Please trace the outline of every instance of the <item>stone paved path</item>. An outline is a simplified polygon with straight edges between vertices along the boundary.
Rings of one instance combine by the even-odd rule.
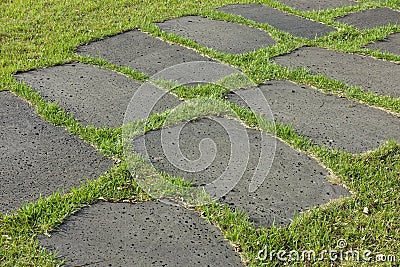
[[[0,136],[1,140],[0,169],[1,184],[0,193],[0,213],[14,210],[26,202],[36,201],[41,196],[46,197],[58,190],[66,190],[78,185],[87,178],[95,179],[106,171],[113,165],[113,161],[100,156],[95,149],[76,137],[70,135],[63,129],[52,125],[46,122],[36,114],[34,109],[26,102],[9,92],[0,92],[0,119],[1,129]]]
[[[237,54],[253,51],[259,48],[272,45],[275,43],[268,33],[261,30],[234,23],[227,22],[208,19],[197,16],[187,16],[163,22],[157,24],[161,29],[169,33],[174,33],[180,36],[194,40],[200,44],[226,53]]]
[[[298,36],[311,39],[322,36],[335,30],[335,28],[313,21],[309,20],[283,12],[279,10],[271,8],[266,6],[253,4],[255,5],[231,5],[220,8],[217,10],[225,12],[242,16],[245,18],[261,23],[265,23],[283,31],[285,31]]]
[[[307,0],[279,0],[279,2],[283,3],[296,9],[303,10],[303,11],[322,10],[333,8],[336,8],[344,6],[350,6],[355,5],[358,3],[357,2],[349,0],[311,0],[313,1]]]
[[[266,135],[267,142],[262,143],[260,137],[261,133],[255,130],[248,129],[250,148],[249,159],[246,153],[242,152],[236,162],[232,160],[232,152],[228,134],[240,128],[240,123],[233,121],[231,125],[225,122],[223,127],[216,119],[204,118],[192,123],[186,124],[181,130],[178,125],[167,130],[172,136],[164,135],[161,139],[161,131],[148,132],[144,137],[134,140],[134,149],[142,154],[147,153],[150,160],[158,169],[175,176],[184,177],[195,184],[199,185],[212,182],[216,177],[220,177],[225,170],[232,166],[239,166],[241,162],[248,162],[247,167],[243,175],[241,175],[241,168],[235,168],[231,177],[242,177],[239,182],[227,195],[222,198],[222,202],[238,210],[245,211],[257,225],[271,226],[274,221],[276,225],[288,224],[295,214],[302,211],[348,194],[344,188],[330,184],[326,179],[327,171],[323,168],[313,159],[291,148],[283,142],[277,140],[276,154],[270,170],[261,186],[251,194],[248,189],[259,161],[265,162],[261,153],[262,146],[266,145],[271,150],[274,143],[273,137]],[[201,140],[212,138],[217,147],[217,154],[214,161],[203,171],[194,172],[196,168],[179,168],[163,152],[164,142],[173,142],[173,137],[179,135],[180,148],[184,157],[196,159],[200,157],[198,147]],[[177,161],[184,160],[178,156]],[[263,157],[271,156],[267,154]]]
[[[369,45],[366,47],[374,50],[378,50],[382,52],[392,53],[393,54],[400,55],[400,33],[396,33],[396,34],[389,35],[385,40],[369,44]]]
[[[259,86],[272,109],[275,119],[288,125],[291,124],[296,131],[306,136],[318,144],[334,148],[340,148],[353,153],[360,153],[375,149],[380,145],[384,144],[389,138],[400,142],[400,129],[399,118],[381,110],[363,105],[357,102],[331,95],[326,95],[321,92],[307,86],[303,86],[284,81],[272,81]],[[244,106],[248,103],[257,101],[256,88],[240,90],[227,96],[231,102]],[[281,101],[283,97],[286,101]]]
[[[395,11],[389,8],[378,8],[374,9],[370,9],[363,11],[350,14],[336,20],[342,23],[348,24],[360,29],[365,29],[372,28],[380,26],[385,26],[389,24],[395,25],[400,23],[400,11]]]
[[[347,83],[348,85],[359,86],[368,91],[382,95],[389,95],[395,97],[400,97],[400,89],[398,86],[400,83],[400,65],[395,63],[354,54],[344,53],[316,47],[303,47],[288,54],[280,56],[273,59],[276,62],[287,67],[298,68],[302,67],[310,70],[314,74],[323,74],[330,78],[336,79],[343,82]]]
[[[186,123],[174,125],[166,129],[172,137],[179,135],[181,161],[200,158],[202,154],[211,155],[216,148],[216,155],[211,165],[200,171],[180,168],[170,162],[163,149],[162,130],[150,131],[132,140],[133,148],[159,171],[191,181],[196,188],[212,181],[232,165],[236,167],[246,161],[245,169],[234,168],[232,178],[241,177],[237,185],[218,201],[247,214],[256,226],[288,225],[296,214],[350,194],[345,187],[328,182],[329,171],[312,158],[271,135],[247,128],[250,156],[240,155],[235,162],[231,161],[230,133],[243,126],[239,121],[213,116],[205,116]],[[217,228],[204,220],[194,211],[156,201],[134,204],[101,202],[84,208],[64,221],[50,236],[39,236],[39,243],[50,251],[56,251],[68,266],[182,266],[244,266],[239,256]],[[0,92],[0,177],[2,184],[0,191],[0,213],[14,213],[24,202],[35,202],[41,195],[45,197],[58,190],[67,191],[87,178],[95,179],[110,169],[114,161],[104,157],[92,147],[63,129],[52,125],[42,119],[27,102],[9,92]],[[293,124],[293,129],[319,145],[347,150],[352,153],[359,153],[374,149],[390,138],[400,142],[400,128],[399,117],[379,109],[333,95],[326,95],[313,88],[286,81],[269,81],[256,87],[240,89],[227,95],[227,100],[246,108],[255,100],[255,90],[260,90],[270,105],[274,117],[285,124]],[[118,127],[122,125],[125,111],[132,97],[144,84],[116,72],[80,63],[62,65],[16,74],[16,79],[27,84],[47,101],[55,102],[82,124],[98,127]],[[309,70],[380,95],[400,97],[400,66],[394,63],[369,57],[314,47],[303,47],[290,53],[273,58],[276,63],[289,67],[303,67]],[[181,63],[212,60],[186,47],[165,42],[136,29],[78,47],[78,54],[101,58],[116,65],[129,67],[150,76],[164,69]],[[198,16],[185,16],[154,24],[164,31],[193,40],[199,44],[228,54],[241,54],[274,45],[275,41],[268,32],[236,23],[214,20]],[[318,22],[305,19],[263,5],[230,5],[216,10],[241,16],[260,23],[267,23],[280,30],[311,39],[328,34],[336,29]],[[361,29],[398,23],[400,12],[386,8],[378,8],[351,14],[336,20]],[[155,114],[171,109],[185,101],[156,87],[149,85],[135,107],[140,115],[149,108]],[[360,4],[350,0],[318,1],[299,0],[295,1],[279,0],[284,4],[303,11],[326,9]],[[210,77],[222,78],[232,74],[216,66],[208,70],[205,64],[203,72],[189,66],[184,77],[174,74],[157,77],[182,83],[197,75],[200,82]],[[260,152],[266,147],[276,146],[274,161],[266,177],[254,177],[265,155]],[[398,54],[399,34],[393,34],[386,41],[368,45],[369,48]],[[248,191],[253,178],[263,181],[255,191]],[[201,151],[201,142],[211,139],[215,144]],[[155,108],[148,104],[159,98]],[[224,129],[218,121],[230,126]],[[134,119],[146,119],[141,115]],[[247,145],[239,141],[239,147]],[[258,108],[253,111],[262,113]],[[267,142],[261,143],[263,137]]]
[[[92,266],[173,266],[221,266],[244,266],[232,247],[226,242],[218,229],[200,218],[196,213],[183,208],[157,202],[147,202],[133,205],[122,203],[99,203],[83,209],[66,220],[64,224],[53,233],[51,239],[43,236],[38,241],[49,249],[58,249],[67,261],[65,266],[80,266],[88,264]]]
[[[208,59],[198,54],[191,50],[178,45],[167,43],[137,30],[124,33],[82,46],[78,47],[77,52],[83,55],[89,55],[96,58],[99,56],[117,65],[132,67],[134,69],[149,75],[152,75],[168,67],[181,63],[191,61],[203,61]]]
[[[96,67],[79,63],[75,63],[41,69],[15,75],[17,79],[24,82],[34,88],[44,99],[56,102],[68,112],[73,114],[76,119],[83,124],[88,125],[94,125],[98,127],[116,127],[122,125],[125,111],[132,97],[136,91],[143,84],[123,75]],[[163,99],[159,101],[159,105],[153,108],[153,112],[160,113],[178,104],[179,100],[172,95],[166,94]],[[163,93],[157,86],[155,91],[152,95],[159,93]],[[142,106],[146,104],[146,100],[139,104]]]

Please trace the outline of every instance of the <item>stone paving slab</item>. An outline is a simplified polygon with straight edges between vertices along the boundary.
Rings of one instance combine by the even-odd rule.
[[[268,33],[259,29],[253,28],[243,25],[229,22],[214,20],[197,16],[186,16],[162,22],[157,24],[164,32],[176,34],[180,36],[194,40],[204,46],[209,47],[222,52],[234,54],[239,54],[256,50],[262,47],[273,45],[275,43]]]
[[[230,138],[242,127],[238,121],[220,118],[226,125],[228,120],[233,126],[227,129],[217,122],[215,117],[203,118],[184,124],[183,128],[179,125],[164,129],[169,133],[173,134],[178,129],[180,133],[179,138],[179,148],[183,156],[191,160],[195,160],[200,158],[199,146],[201,141],[210,138],[215,143],[216,153],[210,165],[204,169],[198,171],[187,166],[183,168],[175,163],[181,162],[170,162],[165,153],[165,146],[169,139],[164,135],[161,143],[161,130],[149,132],[133,141],[133,149],[147,158],[156,168],[174,176],[180,176],[191,182],[196,186],[207,184],[217,179],[228,168],[233,169],[232,179],[241,178],[239,182],[221,201],[236,209],[246,212],[257,225],[271,226],[274,222],[279,225],[289,224],[295,213],[329,202],[329,200],[348,195],[348,193],[343,187],[330,184],[326,178],[328,172],[313,159],[293,149],[281,141],[271,136],[262,134],[268,141],[264,143],[260,141],[262,132],[250,129],[246,130],[249,142],[250,150],[248,159],[246,153],[237,154],[237,162],[229,163],[232,158]],[[276,153],[269,173],[256,191],[249,193],[249,186],[259,162],[265,162],[260,153],[266,144],[268,150],[274,148],[270,146],[275,142],[277,143]],[[202,154],[207,155],[213,154],[212,150],[203,147]],[[237,167],[241,161],[248,164],[243,170]],[[184,161],[180,157],[176,156],[178,161]],[[265,177],[254,177],[259,180]],[[263,164],[261,168],[267,168]],[[197,168],[197,164],[192,167]]]
[[[209,59],[200,55],[194,51],[179,45],[168,43],[137,30],[133,30],[78,47],[77,52],[83,55],[88,55],[96,58],[100,57],[107,60],[115,65],[126,66],[142,72],[148,75],[152,75],[168,67],[185,62],[196,61],[207,61]]]
[[[70,135],[63,129],[52,125],[46,122],[35,113],[34,108],[10,92],[4,91],[0,93],[0,179],[1,183],[0,192],[0,213],[14,210],[20,207],[23,203],[37,200],[41,196],[48,196],[59,189],[66,190],[79,185],[88,178],[96,179],[114,165],[112,161],[101,156],[95,149],[78,138]]]
[[[352,13],[341,18],[336,19],[336,21],[354,26],[355,27],[363,30],[380,26],[385,26],[389,24],[395,25],[400,23],[400,12],[385,7],[383,8],[370,9],[359,12]]]
[[[309,20],[275,9],[259,4],[250,4],[246,5],[229,5],[218,9],[218,11],[239,15],[245,18],[261,23],[266,23],[280,30],[285,31],[297,36],[312,39],[319,37],[336,30],[336,28],[325,25],[321,23]]]
[[[400,142],[400,118],[378,109],[374,108],[343,98],[332,95],[326,95],[321,92],[307,86],[298,85],[287,81],[271,81],[256,88],[240,90],[234,92],[228,95],[229,101],[244,106],[248,103],[257,103],[258,99],[257,91],[261,90],[269,104],[274,115],[277,120],[288,125],[292,125],[294,130],[304,135],[314,141],[315,143],[333,148],[339,148],[344,149],[352,153],[360,153],[369,150],[375,149],[389,139],[393,139]]]
[[[395,33],[397,34],[392,34],[390,35],[384,40],[369,44],[365,47],[375,50],[378,50],[382,52],[392,53],[395,54],[400,55],[400,33]]]
[[[218,229],[200,218],[196,213],[174,206],[157,202],[146,202],[138,204],[114,203],[99,203],[81,210],[67,219],[50,237],[43,236],[39,237],[39,242],[49,250],[58,250],[58,254],[66,261],[66,266],[185,266],[244,266],[240,258],[222,235]]]
[[[393,97],[400,97],[400,65],[390,62],[369,57],[353,54],[334,51],[316,47],[304,47],[293,51],[289,54],[284,55],[273,58],[272,60],[287,67],[299,68],[302,67],[309,69],[313,74],[323,74],[330,78],[336,79],[350,85],[362,87],[364,90],[383,95],[389,95]]]
[[[313,1],[307,0],[277,0],[280,2],[284,4],[300,10],[306,11],[319,10],[336,8],[344,6],[350,6],[358,4],[356,3],[358,2],[347,0],[311,0]]]
[[[58,102],[60,106],[68,112],[74,114],[76,119],[80,122],[87,125],[92,124],[98,127],[117,127],[122,125],[125,112],[131,99],[136,91],[142,84],[130,78],[112,71],[102,69],[89,65],[77,63],[69,64],[25,72],[16,75],[17,80],[25,82],[37,91],[47,100]],[[152,110],[152,113],[162,112],[179,104],[179,100],[174,96],[166,93],[158,88],[153,86],[148,94],[144,95],[141,102],[137,103],[138,109]],[[163,96],[154,108],[146,105],[152,102],[151,99],[154,97],[158,98],[161,93]]]

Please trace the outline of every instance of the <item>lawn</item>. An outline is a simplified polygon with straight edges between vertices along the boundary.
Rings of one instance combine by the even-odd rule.
[[[235,1],[163,0],[150,2],[136,0],[104,1],[44,1],[3,0],[0,4],[0,73],[0,90],[9,90],[30,102],[44,119],[55,125],[59,125],[93,145],[103,154],[116,160],[119,164],[97,180],[87,182],[65,194],[58,193],[25,206],[13,214],[3,215],[0,219],[0,266],[56,266],[59,262],[56,257],[39,246],[35,238],[39,235],[48,233],[70,215],[86,205],[100,201],[121,201],[134,203],[149,200],[149,196],[138,187],[130,173],[123,153],[121,128],[98,128],[82,125],[54,103],[46,102],[31,88],[16,81],[12,75],[17,72],[72,62],[88,63],[119,72],[136,80],[145,81],[148,77],[144,74],[125,67],[116,66],[102,59],[79,56],[75,52],[76,47],[87,42],[137,28],[154,36],[192,48],[202,54],[240,69],[257,84],[273,79],[285,79],[311,86],[326,93],[335,94],[400,115],[400,99],[367,92],[358,87],[348,85],[321,75],[314,75],[303,69],[289,69],[274,63],[268,59],[306,45],[324,47],[346,52],[357,53],[400,63],[400,55],[378,52],[363,48],[366,43],[384,39],[388,34],[400,32],[400,26],[391,25],[363,31],[335,22],[334,18],[355,11],[384,6],[400,10],[399,0],[377,1],[360,1],[360,5],[324,11],[302,12],[273,1]],[[211,223],[218,226],[249,266],[279,266],[283,264],[276,258],[266,261],[258,258],[262,249],[293,251],[312,250],[319,253],[336,247],[338,240],[344,239],[347,243],[346,250],[371,251],[371,257],[379,254],[392,255],[400,261],[400,144],[390,141],[371,152],[356,155],[319,146],[294,131],[291,126],[277,123],[275,134],[291,146],[315,158],[333,173],[336,181],[345,185],[353,193],[352,197],[335,201],[297,216],[290,225],[283,227],[255,228],[246,215],[218,203],[197,207],[200,214]],[[221,20],[236,22],[268,31],[275,41],[276,45],[240,55],[224,54],[173,34],[165,34],[153,23],[185,15],[199,15]],[[260,3],[334,26],[341,29],[324,37],[311,40],[296,37],[265,24],[256,23],[238,16],[230,15],[215,11],[216,7],[238,2],[243,3]],[[194,89],[182,86],[174,89],[173,93],[183,99],[191,99],[205,96],[223,100],[225,90],[211,86],[201,86]],[[272,132],[268,125],[260,124],[257,115],[246,109],[231,105],[244,123],[251,127],[267,132]],[[160,129],[168,114],[162,113],[150,117],[146,124],[146,131]],[[373,261],[359,263],[341,261],[342,265],[356,266],[395,265],[392,261],[384,263]],[[331,266],[331,262],[327,260],[315,263],[319,266]],[[293,262],[294,266],[300,265],[309,266],[311,262]]]

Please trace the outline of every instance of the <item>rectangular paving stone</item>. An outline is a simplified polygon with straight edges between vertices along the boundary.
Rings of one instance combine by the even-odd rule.
[[[350,6],[358,4],[356,3],[358,2],[347,0],[277,0],[280,2],[284,4],[300,10],[306,11],[319,10],[336,8],[344,6]]]
[[[69,64],[25,72],[16,75],[17,80],[22,81],[29,85],[47,100],[58,102],[59,105],[68,112],[72,113],[78,121],[86,125],[92,124],[98,127],[117,127],[123,124],[124,115],[130,101],[134,94],[142,84],[132,79],[118,73],[89,65],[78,63]],[[137,109],[141,109],[152,110],[152,113],[162,112],[179,104],[179,100],[175,96],[168,94],[156,87],[152,87],[137,105]],[[154,107],[147,107],[153,97],[158,98],[161,94],[163,96]]]
[[[295,131],[309,138],[317,144],[333,148],[338,148],[346,150],[352,153],[359,153],[375,149],[389,139],[400,141],[400,118],[378,109],[374,108],[343,98],[332,95],[326,95],[321,92],[306,86],[299,85],[286,81],[272,81],[255,88],[239,90],[229,94],[228,97],[229,101],[245,107],[252,103],[256,106],[259,101],[257,91],[261,90],[270,106],[276,120],[292,126]],[[257,109],[253,111],[260,113]]]
[[[400,12],[385,7],[381,8],[370,9],[359,12],[352,13],[343,17],[336,19],[336,21],[354,26],[355,27],[363,30],[380,26],[385,26],[390,24],[395,25],[400,23]]]
[[[303,47],[288,54],[273,58],[272,60],[287,67],[298,68],[303,67],[309,69],[314,74],[323,74],[330,78],[344,82],[349,85],[362,87],[365,91],[369,91],[377,94],[388,95],[394,97],[400,97],[400,65],[390,62],[356,54],[344,53],[316,47]]]
[[[280,30],[285,31],[297,36],[312,39],[322,36],[335,30],[336,28],[325,25],[324,24],[306,19],[275,9],[259,4],[250,4],[246,5],[230,5],[218,8],[218,11],[239,15],[245,18],[261,23],[266,23]]]
[[[375,50],[378,50],[382,52],[385,52],[400,55],[400,33],[395,33],[397,34],[392,34],[390,35],[384,40],[369,44],[365,47]]]
[[[187,16],[165,21],[156,25],[160,27],[160,29],[168,33],[173,33],[183,37],[191,39],[204,46],[226,53],[239,54],[256,50],[262,47],[273,45],[275,43],[268,33],[259,29],[253,28],[247,26],[229,22],[213,20],[197,16]]]
[[[289,224],[294,214],[325,203],[332,199],[349,194],[342,186],[333,185],[326,179],[328,172],[313,159],[293,149],[281,141],[273,137],[252,129],[245,130],[245,136],[240,136],[238,129],[243,129],[239,121],[223,118],[211,117],[201,119],[167,128],[161,137],[161,130],[148,132],[132,142],[133,149],[149,160],[155,168],[168,174],[181,177],[191,182],[196,186],[209,184],[226,174],[223,174],[229,169],[228,179],[223,181],[228,189],[231,182],[240,179],[236,186],[219,200],[233,208],[247,213],[257,226],[261,225],[268,226],[273,224],[280,225]],[[179,131],[179,151],[169,151],[168,145],[172,144],[169,135],[176,137],[175,131]],[[249,146],[249,152],[247,155],[242,148],[239,154],[233,154],[232,145],[242,147]],[[248,191],[251,181],[258,181],[261,185],[253,192]],[[260,174],[259,170],[268,168],[268,162],[272,158],[271,167],[268,173]],[[208,147],[204,144],[210,138],[214,143],[216,148]],[[232,144],[230,140],[236,137],[242,141]],[[185,158],[194,161],[185,165]],[[275,148],[276,143],[275,158],[271,153]],[[266,142],[261,142],[262,138],[266,138]],[[264,155],[262,151],[269,151]],[[209,162],[208,157],[213,157]],[[168,158],[166,152],[170,152]]]
[[[195,212],[179,207],[157,202],[147,202],[138,204],[112,203],[103,202],[85,208],[68,218],[49,237],[40,235],[39,240],[41,245],[52,251],[57,251],[59,256],[66,261],[65,266],[165,266],[244,266],[239,256],[223,237],[218,228],[201,219]]]
[[[70,135],[63,129],[49,124],[36,114],[33,107],[8,91],[2,91],[0,95],[0,177],[1,184],[0,191],[0,213],[10,212],[20,207],[24,203],[38,200],[40,195],[46,197],[58,190],[66,190],[79,185],[88,178],[93,179],[97,178],[113,166],[113,161],[101,156],[93,147],[76,137]]]
[[[204,57],[192,50],[179,45],[168,43],[137,30],[133,30],[97,41],[78,47],[77,52],[83,55],[88,55],[96,58],[100,57],[116,65],[130,67],[148,75],[152,75],[168,67],[185,62],[196,61],[206,61],[211,59]]]

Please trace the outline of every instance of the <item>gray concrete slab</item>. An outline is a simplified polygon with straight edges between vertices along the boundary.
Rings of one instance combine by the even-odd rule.
[[[370,9],[359,12],[352,13],[341,18],[336,19],[336,21],[354,26],[355,27],[363,30],[380,26],[385,26],[390,24],[395,25],[400,23],[400,12],[385,7],[381,8]]]
[[[98,153],[95,149],[78,138],[70,135],[63,129],[52,125],[46,122],[35,113],[34,108],[10,92],[2,91],[0,95],[0,177],[1,184],[0,191],[0,213],[14,210],[20,207],[23,203],[37,200],[41,194],[43,198],[58,190],[66,190],[79,185],[88,178],[93,179],[97,178],[113,166],[113,161],[105,158]]]
[[[313,159],[293,149],[281,141],[273,137],[251,129],[245,130],[245,135],[241,144],[231,144],[230,139],[233,135],[237,135],[242,126],[239,121],[217,118],[224,122],[229,121],[233,126],[228,129],[218,121],[216,117],[203,118],[184,124],[166,128],[164,131],[173,133],[177,128],[180,132],[179,139],[179,151],[182,156],[176,150],[168,151],[168,139],[161,135],[161,130],[149,132],[133,141],[133,149],[145,157],[158,169],[175,176],[180,176],[198,186],[208,184],[222,176],[227,169],[232,170],[231,180],[225,180],[227,184],[236,179],[241,179],[233,189],[219,200],[233,208],[246,212],[257,225],[271,226],[274,222],[278,225],[288,224],[295,214],[312,207],[318,206],[338,197],[348,195],[347,191],[341,186],[333,185],[326,179],[328,172]],[[265,162],[264,156],[261,152],[266,144],[268,150],[275,148],[270,145],[277,143],[275,155],[270,171],[263,177],[257,177],[257,168],[268,168],[264,165],[258,166],[259,162]],[[250,153],[245,153],[241,151],[239,155],[233,155],[232,145],[237,146],[249,146]],[[250,183],[255,180],[261,181],[261,186],[254,191],[250,192]],[[210,139],[215,143],[215,148],[205,146],[206,139]],[[191,164],[181,166],[186,159],[192,160]],[[231,162],[232,158],[239,157],[238,162]],[[261,142],[261,138],[267,138],[267,142]],[[206,159],[212,154],[213,161]],[[240,167],[240,162],[244,163],[244,169]],[[175,153],[175,158],[171,157],[171,153]],[[201,162],[196,162],[199,158]]]
[[[66,266],[180,266],[244,266],[239,256],[224,238],[218,229],[200,218],[196,213],[183,208],[157,202],[146,202],[138,204],[114,203],[99,203],[81,210],[70,217],[48,237],[44,236],[39,237],[39,242],[49,250],[57,250],[62,259],[66,260]]]
[[[78,47],[77,52],[83,55],[89,55],[96,58],[101,57],[116,65],[131,67],[132,68],[148,75],[152,75],[166,68],[180,63],[194,61],[204,61],[209,59],[204,57],[192,50],[182,46],[165,42],[160,39],[152,37],[145,33],[135,30],[126,32]]]
[[[218,11],[239,15],[245,18],[261,23],[266,23],[280,30],[288,32],[294,35],[306,38],[313,39],[317,37],[320,37],[336,30],[336,28],[325,25],[321,23],[302,18],[270,7],[259,4],[246,4],[241,5],[230,5],[218,8]]]
[[[303,67],[309,69],[314,74],[323,74],[330,78],[336,79],[350,85],[362,87],[364,90],[383,95],[388,95],[394,97],[400,97],[400,65],[390,62],[356,54],[344,53],[316,47],[304,47],[294,51],[289,54],[284,55],[273,58],[272,60],[280,64],[288,67],[297,68]]]
[[[273,45],[275,43],[268,33],[259,29],[253,28],[243,25],[229,22],[213,20],[197,16],[187,16],[169,20],[157,24],[162,30],[168,33],[174,33],[180,36],[191,39],[204,46],[212,48],[222,52],[234,54],[239,54],[256,50],[262,47]]]
[[[72,113],[77,120],[86,125],[92,124],[98,127],[117,127],[123,124],[124,115],[130,101],[134,94],[142,84],[132,79],[118,73],[89,65],[77,63],[63,65],[30,71],[16,75],[17,80],[22,81],[29,85],[47,100],[58,102],[60,106],[68,112]],[[142,97],[143,102],[137,103],[137,108],[145,109],[153,113],[162,112],[179,104],[179,100],[174,96],[156,87],[152,87],[152,91]],[[161,97],[156,106],[149,107],[148,104],[154,102],[153,98],[159,98],[161,93]]]
[[[278,1],[294,8],[297,9],[305,11],[320,10],[336,8],[344,6],[350,6],[358,4],[356,3],[358,2],[347,0],[311,0],[313,1],[307,0],[278,0]]]
[[[365,47],[375,50],[378,50],[382,52],[385,52],[400,55],[400,33],[395,33],[397,34],[392,34],[390,35],[384,40],[369,44]]]
[[[304,135],[316,143],[324,146],[343,149],[353,153],[359,153],[374,149],[389,139],[397,140],[400,144],[400,118],[378,109],[374,108],[343,98],[332,95],[326,95],[321,92],[307,86],[299,85],[286,81],[271,81],[256,88],[241,90],[228,94],[229,101],[244,106],[248,103],[256,102],[258,96],[257,91],[261,90],[268,102],[274,115],[275,119],[288,125],[292,125],[295,131]]]

